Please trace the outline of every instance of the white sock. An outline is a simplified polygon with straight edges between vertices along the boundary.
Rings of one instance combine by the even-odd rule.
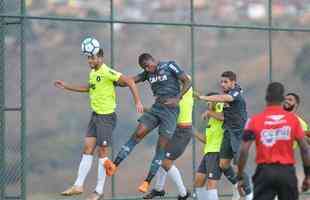
[[[107,157],[103,158],[98,159],[98,167],[97,180],[97,184],[95,190],[99,195],[103,194],[103,190],[106,176],[106,172],[103,163],[104,165],[104,161],[108,159]]]
[[[203,187],[200,187],[196,188],[197,199],[200,200],[209,200],[208,197],[207,190]]]
[[[233,185],[232,189],[233,187],[233,192],[232,190],[233,194],[232,200],[239,200],[240,198],[239,192],[238,191],[238,187],[237,184]]]
[[[74,186],[79,186],[79,187],[83,186],[85,180],[88,173],[91,168],[92,163],[93,159],[93,156],[91,155],[83,154],[82,159],[81,159],[78,171],[78,175],[76,180],[74,184]]]
[[[160,191],[162,191],[164,188],[165,183],[166,179],[167,173],[162,167],[160,167],[156,175],[156,177],[155,190]]]
[[[218,192],[217,189],[210,189],[212,190],[207,190],[207,199],[210,200],[219,200],[218,196]]]
[[[251,194],[246,195],[244,199],[247,200],[252,200],[253,198],[253,192],[249,193]]]
[[[180,173],[178,169],[173,165],[168,172],[169,177],[171,178],[176,185],[179,192],[179,195],[182,197],[186,196],[187,192],[185,186],[184,186],[182,178]]]

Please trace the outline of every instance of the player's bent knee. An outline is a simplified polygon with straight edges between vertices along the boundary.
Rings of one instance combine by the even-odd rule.
[[[158,141],[159,141],[158,144],[160,147],[165,148],[167,145],[170,139],[170,138],[163,135],[160,135]]]
[[[162,167],[165,171],[169,171],[170,169],[173,165],[173,161],[168,159],[164,159],[162,162]]]
[[[219,165],[222,170],[228,169],[230,166],[230,160],[229,160],[223,159],[225,160],[220,160]]]
[[[134,139],[138,141],[140,141],[146,136],[149,131],[143,124],[139,124],[134,134]]]
[[[109,147],[105,145],[104,147],[103,145],[99,147],[98,152],[98,156],[101,158],[108,157],[109,155]]]
[[[83,153],[86,154],[91,155],[95,154],[94,153],[95,148],[88,147],[84,147]]]
[[[195,181],[194,186],[197,187],[203,187],[205,184],[206,179],[206,175],[205,174],[197,173],[195,179]]]
[[[137,132],[135,133],[133,138],[138,142],[140,142],[144,137],[143,133],[139,132]]]
[[[210,178],[207,182],[207,186],[208,190],[215,189],[217,189],[217,180],[210,180]]]

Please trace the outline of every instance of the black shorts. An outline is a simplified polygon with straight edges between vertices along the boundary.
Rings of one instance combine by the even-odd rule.
[[[155,103],[154,103],[149,111],[145,112],[144,113],[138,120],[138,122],[143,124],[144,125],[150,130],[152,130],[158,127],[159,134],[165,136],[171,139],[175,131],[177,124],[177,119],[179,112],[179,106],[175,107],[170,107],[157,102]]]
[[[216,180],[220,180],[222,172],[219,166],[219,153],[217,152],[211,152],[206,154],[205,154],[199,165],[197,172],[204,174],[206,174],[208,179]]]
[[[237,163],[239,155],[239,151],[242,139],[242,135],[243,131],[239,129],[235,129],[229,130],[231,129],[225,129],[223,138],[220,151],[220,158],[223,159],[233,159],[235,164]]]
[[[166,155],[165,153],[165,158],[171,160],[175,160],[179,158],[184,152],[191,139],[193,131],[192,127],[186,128],[181,128],[177,127],[174,134],[168,143],[166,149],[165,148]]]
[[[96,139],[96,145],[101,146],[111,146],[112,140],[112,135],[113,131],[115,128],[117,120],[117,117],[115,113],[107,114],[97,114],[93,112],[89,123],[87,132],[86,137],[95,137]]]
[[[275,196],[278,196],[278,200],[298,200],[298,190],[297,179],[295,171],[295,167],[291,165],[269,164],[265,164],[263,165],[258,165],[255,173],[253,177],[254,191],[254,200],[274,200]]]

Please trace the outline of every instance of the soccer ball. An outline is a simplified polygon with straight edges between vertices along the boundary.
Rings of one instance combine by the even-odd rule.
[[[99,52],[100,46],[99,42],[95,38],[89,37],[86,38],[82,41],[81,48],[82,53],[87,56],[93,56],[97,54]]]

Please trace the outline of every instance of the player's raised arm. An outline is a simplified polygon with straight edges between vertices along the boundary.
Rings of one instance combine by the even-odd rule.
[[[62,89],[70,91],[79,92],[88,92],[89,90],[89,85],[82,85],[78,86],[72,85],[66,83],[62,80],[56,80],[55,82],[54,80],[54,85],[59,88]]]
[[[131,77],[130,78],[136,83],[144,82],[145,80],[145,76],[144,72],[141,73]],[[115,85],[119,87],[127,87],[128,85],[127,86],[125,82],[117,81],[119,82],[115,82]]]
[[[170,98],[164,103],[167,105],[173,106],[177,105],[182,98],[185,94],[191,87],[192,86],[192,82],[190,76],[185,73],[175,62],[170,62],[168,65],[168,69],[175,75],[180,82],[181,84],[181,90],[179,96],[175,98]]]
[[[232,96],[228,94],[224,94],[222,95],[203,96],[195,96],[198,97],[199,100],[202,100],[212,102],[232,102],[234,100]]]
[[[121,75],[117,82],[120,85],[124,85],[129,87],[134,98],[135,103],[137,112],[142,113],[143,113],[143,107],[139,93],[139,92],[136,86],[134,79],[131,78],[127,76],[123,75]]]
[[[206,111],[206,115],[209,117],[212,117],[218,120],[223,121],[224,121],[224,116],[223,112],[216,112],[211,110],[207,110],[209,111]]]

